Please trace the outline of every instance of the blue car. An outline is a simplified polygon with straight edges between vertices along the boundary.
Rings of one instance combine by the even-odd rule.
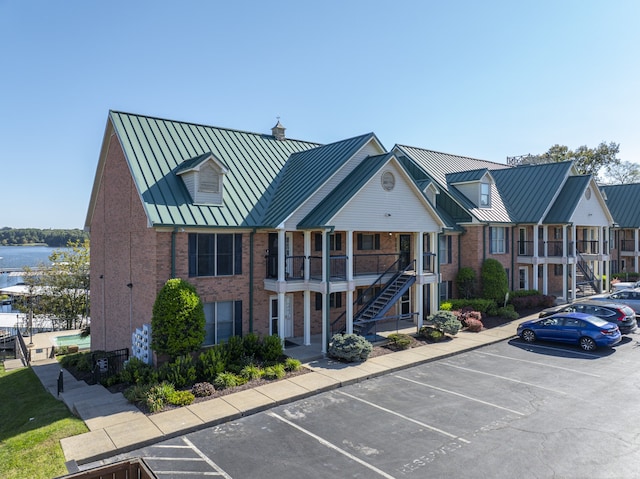
[[[548,317],[525,321],[518,326],[517,333],[520,338],[527,342],[532,342],[537,339],[551,341],[555,341],[576,344],[586,351],[593,351],[598,347],[613,346],[621,341],[622,336],[617,325],[613,324],[595,316],[583,313],[569,312],[567,313],[559,313]]]

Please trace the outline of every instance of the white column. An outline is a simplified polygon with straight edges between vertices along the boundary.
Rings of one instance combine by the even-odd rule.
[[[346,247],[347,263],[346,276],[348,287],[346,297],[346,331],[349,335],[353,333],[353,320],[354,310],[353,306],[354,298],[354,285],[353,276],[354,272],[353,235],[353,230],[346,231]]]
[[[327,262],[328,258],[326,257],[327,251],[328,236],[326,229],[322,233],[322,284],[324,287],[322,293],[322,351],[325,355],[327,353],[328,335],[329,334],[327,326],[329,322],[329,316],[330,312],[327,306],[327,288],[329,277],[328,279]]]
[[[285,337],[285,294],[284,290],[285,274],[285,231],[282,229],[278,231],[278,295],[277,293],[278,301],[278,335],[283,341]]]
[[[424,282],[423,281],[425,277],[424,272],[424,231],[419,231],[421,232],[414,233],[415,243],[414,251],[416,251],[416,282],[414,288],[415,293],[414,298],[413,311],[417,313],[417,317],[414,317],[414,324],[416,324],[418,330],[422,327],[424,314],[423,307]]]
[[[303,292],[303,304],[304,310],[303,327],[304,345],[307,346],[311,344],[311,335],[310,331],[311,329],[310,325],[311,321],[311,293],[308,288],[308,282],[310,274],[310,262],[309,258],[311,254],[311,231],[304,231],[304,273],[305,289]]]

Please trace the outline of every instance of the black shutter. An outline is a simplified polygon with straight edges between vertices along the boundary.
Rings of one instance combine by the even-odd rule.
[[[362,250],[363,240],[363,236],[360,232],[357,236],[357,248],[358,250]]]
[[[509,228],[505,227],[505,253],[509,253]]]
[[[493,228],[491,227],[489,227],[489,250],[490,254],[493,254],[494,252],[492,240],[493,234]]]
[[[315,236],[315,251],[322,251],[322,234],[320,233],[316,233]]]
[[[380,250],[380,234],[375,234],[374,237],[374,249],[376,250]]]
[[[342,308],[342,293],[336,293],[336,308]]]
[[[234,274],[238,275],[242,275],[242,234],[234,234]]]
[[[234,311],[233,314],[234,328],[235,330],[233,335],[242,337],[242,301],[234,301],[233,304]]]
[[[193,233],[189,233],[188,238],[188,273],[190,277],[197,276],[197,235]]]
[[[320,293],[316,293],[315,296],[315,309],[317,310],[321,310],[322,308],[322,294]]]
[[[452,263],[452,236],[448,236],[447,239],[447,263],[450,264]]]
[[[335,250],[339,251],[342,250],[341,239],[341,233],[336,233],[335,236]]]

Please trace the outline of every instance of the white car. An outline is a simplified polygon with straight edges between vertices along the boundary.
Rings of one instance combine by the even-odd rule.
[[[637,282],[619,282],[611,283],[610,287],[610,291],[612,292],[616,292],[625,289],[629,289],[636,288],[640,287],[640,281],[635,281]]]

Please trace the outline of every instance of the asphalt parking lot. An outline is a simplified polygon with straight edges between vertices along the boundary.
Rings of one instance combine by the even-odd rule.
[[[640,334],[631,334],[614,348],[585,353],[575,347],[548,343],[525,343],[517,339],[506,341],[321,394],[245,418],[186,435],[113,458],[113,461],[141,456],[159,478],[223,477],[228,478],[404,478],[637,478],[640,470],[640,373],[638,367],[640,355]]]

